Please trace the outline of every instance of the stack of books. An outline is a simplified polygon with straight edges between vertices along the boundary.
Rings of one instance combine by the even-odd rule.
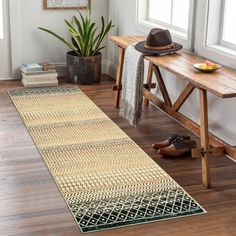
[[[52,65],[48,63],[44,62],[46,63],[39,63],[25,64],[21,64],[20,68],[22,73],[22,84],[26,87],[38,87],[57,86],[58,84],[58,78],[57,80],[58,75],[56,71]]]

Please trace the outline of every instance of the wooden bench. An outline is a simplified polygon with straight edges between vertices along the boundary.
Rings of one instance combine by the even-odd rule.
[[[161,56],[146,56],[145,59],[149,61],[147,84],[144,88],[144,105],[147,106],[149,101],[179,122],[192,132],[200,137],[202,147],[192,150],[192,157],[202,157],[202,180],[205,187],[210,188],[211,184],[210,165],[210,156],[222,156],[225,154],[236,160],[236,147],[230,145],[212,134],[208,130],[208,115],[207,92],[210,92],[219,97],[224,98],[231,98],[236,97],[236,71],[223,67],[215,73],[208,74],[199,72],[194,69],[192,65],[197,62],[202,61],[202,59],[188,52],[182,50],[177,53]],[[125,49],[131,44],[136,42],[145,40],[145,36],[110,36],[110,40],[119,46],[119,60],[116,80],[116,84],[113,89],[116,90],[115,105],[118,109],[120,98],[122,73],[125,53]],[[161,74],[159,68],[162,68],[177,75],[177,76],[188,80],[188,84],[183,90],[176,101],[172,102],[170,98]],[[200,105],[200,126],[179,112],[179,110],[194,89],[199,89]],[[152,76],[154,72],[161,92],[163,96],[163,101],[158,98],[153,94],[150,91],[153,86],[152,81]]]

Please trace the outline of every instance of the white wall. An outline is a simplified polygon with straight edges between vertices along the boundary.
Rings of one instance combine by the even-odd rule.
[[[10,3],[11,29],[11,47],[12,57],[10,62],[10,48],[9,39],[4,47],[5,53],[4,60],[9,65],[13,64],[14,77],[16,78],[19,64],[43,61],[48,61],[52,63],[64,63],[67,49],[63,44],[59,42],[51,36],[37,29],[38,26],[47,27],[54,30],[63,35],[67,35],[64,25],[63,20],[71,18],[75,11],[71,10],[43,10],[43,0],[3,0]],[[109,8],[109,17],[117,27],[113,30],[112,34],[129,35],[138,35],[143,34],[142,29],[139,29],[135,23],[136,5],[136,0],[92,0],[92,13],[94,21],[99,21],[101,15],[108,18],[108,6]],[[236,145],[236,126],[235,122],[236,112],[235,105],[236,99],[220,99],[210,94],[209,99],[209,112],[210,128],[212,132],[234,145]],[[186,82],[165,71],[162,71],[172,98],[176,98]],[[108,55],[105,50],[103,57],[105,64],[108,59],[110,75],[115,76],[117,60],[117,47],[109,41],[108,46]],[[198,94],[194,93],[183,107],[182,112],[196,121],[198,121]],[[4,74],[5,77],[10,75],[10,67],[4,67]],[[2,75],[3,71],[0,67],[0,78]],[[0,48],[2,56],[3,49]],[[0,59],[1,65],[3,60]]]
[[[236,98],[232,99],[221,99],[209,93],[209,124],[211,132],[215,134],[229,143],[236,146],[236,111],[235,107],[236,102]],[[135,23],[136,7],[136,0],[113,0],[109,2],[109,18],[113,20],[118,27],[116,32],[120,35],[140,35],[144,34],[141,29],[139,29]],[[178,78],[174,75],[166,71],[161,70],[166,83],[166,85],[170,93],[171,98],[176,98],[184,87],[187,82],[182,79]],[[181,110],[181,112],[195,121],[199,123],[199,111],[198,106],[199,102],[198,93],[195,91],[186,102]],[[108,59],[110,66],[110,73],[114,78],[115,70],[115,66],[117,63],[117,47],[113,43],[109,42],[108,45]]]
[[[39,26],[51,29],[61,35],[68,36],[65,25],[64,19],[71,19],[74,14],[79,14],[74,10],[47,10],[43,9],[43,0],[10,0],[11,27],[12,39],[12,49],[13,73],[15,78],[18,77],[19,70],[17,70],[19,64],[46,61],[58,64],[64,64],[66,60],[66,53],[69,49],[52,36],[44,32],[37,29]],[[100,17],[103,16],[107,19],[108,11],[108,0],[92,0],[92,19],[100,24]],[[106,51],[103,51],[103,59],[106,60]]]

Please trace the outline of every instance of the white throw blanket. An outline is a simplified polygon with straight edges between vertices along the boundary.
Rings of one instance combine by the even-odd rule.
[[[143,89],[144,67],[144,61],[143,54],[135,49],[134,44],[129,46],[126,50],[123,69],[122,80],[122,91],[120,111],[120,115],[129,120],[129,123],[133,126],[137,126],[140,120],[142,111],[143,93]]]

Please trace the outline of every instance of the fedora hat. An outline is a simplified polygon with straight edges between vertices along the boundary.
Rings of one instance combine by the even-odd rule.
[[[172,41],[171,35],[168,29],[153,28],[148,35],[146,41],[142,41],[136,44],[135,47],[136,50],[146,53],[151,54],[159,55],[168,53],[172,53],[182,49],[182,45],[179,44]]]

